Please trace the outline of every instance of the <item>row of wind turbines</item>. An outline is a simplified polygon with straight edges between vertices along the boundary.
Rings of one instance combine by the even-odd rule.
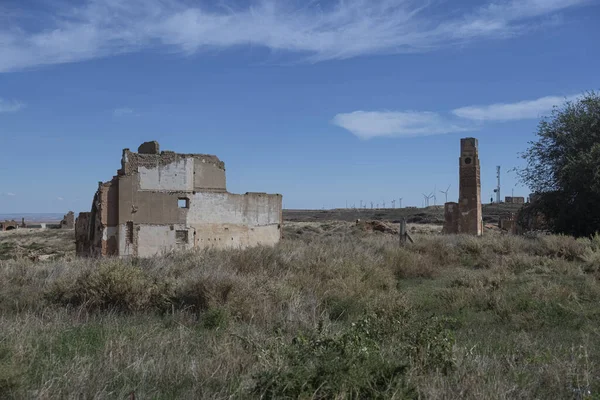
[[[422,194],[424,198],[424,206],[426,207],[430,206],[430,200],[433,199],[433,205],[436,206],[437,204],[437,195],[436,197],[437,188],[438,187],[434,186],[434,190],[429,194],[425,194],[425,193]],[[440,190],[439,192],[444,194],[445,196],[445,202],[448,202],[448,193],[450,189],[451,185],[449,185],[446,190]]]

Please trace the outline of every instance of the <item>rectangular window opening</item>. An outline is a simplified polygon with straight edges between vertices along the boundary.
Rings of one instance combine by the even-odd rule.
[[[189,208],[189,199],[187,198],[179,198],[178,201],[178,208]]]
[[[186,230],[177,230],[176,233],[176,244],[180,245],[187,244],[188,242],[188,231]]]

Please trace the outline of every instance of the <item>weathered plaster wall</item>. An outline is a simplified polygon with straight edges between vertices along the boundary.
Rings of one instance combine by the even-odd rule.
[[[194,158],[183,158],[176,160],[171,163],[164,165],[157,163],[151,166],[138,166],[139,180],[139,190],[166,191],[192,191],[194,187]]]
[[[174,250],[183,250],[193,247],[193,230],[183,225],[139,225],[137,231],[137,256],[142,257],[148,257]],[[178,231],[187,233],[186,240],[178,239],[177,235]]]
[[[282,227],[282,195],[270,195],[259,193],[250,193],[242,195],[223,193],[200,192],[193,195],[190,201],[190,207],[187,218],[187,225],[195,229],[195,246],[200,248],[207,247],[216,247],[220,248],[233,247],[243,247],[261,244],[275,244],[280,240]]]
[[[198,192],[192,195],[187,220],[188,224],[210,224],[214,223],[229,224],[242,224],[250,226],[257,226],[281,223],[281,217],[282,199],[281,195],[273,195],[258,193],[249,193],[244,195],[225,193]]]
[[[194,158],[194,190],[199,191],[203,190],[220,191],[226,191],[226,182],[225,169],[221,166],[217,164],[208,162],[202,158]]]
[[[214,247],[219,248],[236,248],[259,245],[259,244],[272,245],[278,242],[281,236],[281,224],[274,224],[263,226],[257,226],[251,227],[243,225],[219,224],[192,224],[196,234],[194,246],[198,248]]]

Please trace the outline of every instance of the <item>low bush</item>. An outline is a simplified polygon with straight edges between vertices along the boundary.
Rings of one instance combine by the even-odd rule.
[[[322,327],[298,336],[288,343],[279,343],[266,354],[274,366],[257,374],[253,393],[267,399],[326,398],[345,398],[356,399],[379,398],[418,398],[418,391],[408,378],[410,372],[416,369],[423,371],[435,370],[447,373],[453,367],[452,348],[454,341],[452,334],[445,326],[444,321],[437,318],[418,319],[409,313],[404,312],[394,315],[374,313],[366,316],[336,332],[324,332]]]

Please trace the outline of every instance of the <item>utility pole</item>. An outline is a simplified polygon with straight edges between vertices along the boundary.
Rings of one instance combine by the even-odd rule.
[[[501,188],[500,183],[500,179],[501,173],[500,175],[501,167],[502,166],[497,166],[497,180],[496,197],[496,201],[499,205],[501,201],[501,195],[500,190]]]

